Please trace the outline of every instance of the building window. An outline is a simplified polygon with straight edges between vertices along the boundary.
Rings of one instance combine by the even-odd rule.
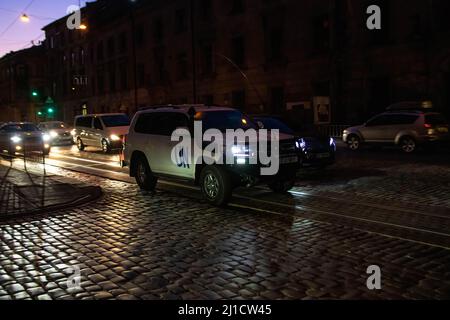
[[[127,34],[124,32],[123,31],[119,37],[119,48],[122,54],[127,50]]]
[[[367,30],[369,38],[369,44],[374,46],[383,45],[387,44],[389,42],[390,34],[389,30],[390,28],[389,24],[390,18],[390,14],[389,1],[385,0],[373,0],[371,4],[379,6],[381,10],[381,29],[371,30]]]
[[[207,44],[202,47],[202,61],[201,59],[202,67],[202,74],[205,75],[211,75],[214,71],[214,56],[213,47],[211,44]]]
[[[233,91],[232,94],[232,106],[236,108],[243,109],[241,110],[245,109],[246,101],[246,97],[245,90],[240,90],[238,91]]]
[[[313,26],[313,33],[314,47],[319,51],[324,51],[329,50],[330,46],[330,21],[328,15],[320,15],[314,19]]]
[[[282,87],[275,87],[270,90],[271,96],[270,102],[271,112],[274,114],[280,114],[283,112],[285,105],[284,88]]]
[[[281,29],[274,29],[269,32],[268,39],[268,60],[271,61],[277,61],[282,59],[283,57],[283,50],[284,44],[283,40],[284,34],[283,29],[279,28]]]
[[[115,44],[114,37],[110,37],[108,40],[107,44],[107,48],[109,56],[112,57],[115,55]]]
[[[213,106],[214,104],[214,95],[210,94],[206,94],[208,95],[204,95],[202,99],[204,105],[205,104],[207,106]]]
[[[186,52],[181,54],[179,54],[177,58],[177,76],[178,80],[184,80],[188,78],[188,61]]]
[[[128,88],[128,77],[127,68],[127,64],[126,62],[122,62],[120,63],[119,72],[120,82],[121,90],[127,90]]]
[[[241,14],[245,12],[245,5],[244,0],[232,0],[232,5],[231,12],[229,12],[233,15]]]
[[[111,92],[117,91],[116,90],[116,73],[115,64],[113,63],[112,62],[109,66],[109,88]]]
[[[186,9],[182,8],[184,9],[179,9],[175,11],[175,32],[178,34],[185,32],[187,29],[187,18]]]
[[[207,21],[211,20],[212,15],[213,15],[212,0],[201,0],[200,7],[200,18],[205,21]]]
[[[105,89],[104,82],[104,70],[101,69],[97,71],[97,92],[100,94],[104,93]]]
[[[243,36],[239,36],[232,39],[232,57],[235,64],[241,67],[244,66],[245,62],[245,41]]]
[[[104,57],[103,42],[99,42],[97,46],[97,61],[101,61],[105,58]]]
[[[145,34],[144,27],[143,25],[139,25],[136,29],[136,33],[135,37],[136,41],[136,45],[139,47],[141,47],[144,45],[145,41]]]
[[[80,52],[79,50],[80,56],[80,63],[81,65],[85,65],[85,52],[83,48],[80,48]]]
[[[155,42],[159,44],[163,42],[164,32],[163,27],[163,23],[161,18],[157,18],[154,24],[154,38]]]
[[[138,64],[137,67],[137,76],[138,86],[142,88],[143,87],[145,87],[145,65],[143,64]]]

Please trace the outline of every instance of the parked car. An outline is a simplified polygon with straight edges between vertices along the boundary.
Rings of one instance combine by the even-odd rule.
[[[233,189],[239,186],[251,187],[262,183],[267,184],[273,191],[283,193],[291,189],[295,183],[296,173],[299,168],[297,150],[294,136],[287,134],[280,134],[279,149],[279,159],[280,167],[278,173],[272,176],[261,176],[261,164],[252,164],[248,161],[250,154],[256,154],[246,145],[236,145],[229,149],[236,158],[234,164],[216,164],[210,165],[202,164],[195,159],[187,166],[185,162],[175,163],[171,157],[172,151],[178,143],[171,141],[171,134],[178,128],[188,128],[192,132],[195,120],[202,121],[204,131],[215,128],[224,134],[227,129],[253,129],[258,130],[257,125],[248,117],[239,111],[231,108],[206,107],[167,106],[139,111],[132,120],[129,133],[126,137],[125,141],[123,166],[130,166],[130,177],[135,177],[137,183],[143,190],[154,190],[159,177],[188,181],[200,186],[206,200],[215,205],[224,205],[229,201]],[[190,143],[194,143],[193,138]]]
[[[45,155],[49,154],[51,149],[50,142],[50,137],[42,132],[37,126],[31,123],[26,123],[10,122],[12,123],[7,123],[0,126],[0,147],[1,153],[9,155],[14,155],[17,153],[41,152]]]
[[[364,124],[346,129],[343,133],[343,140],[351,150],[359,150],[363,144],[380,144],[397,145],[406,153],[414,152],[419,145],[428,145],[432,143],[447,142],[450,140],[449,135],[449,126],[448,122],[442,114],[425,110],[393,110],[381,114],[374,117]]]
[[[123,148],[123,136],[128,133],[130,122],[129,117],[125,114],[121,114],[103,114],[79,116],[75,117],[74,128],[72,131],[73,140],[76,144],[79,150],[82,151],[88,146],[97,147],[101,148],[104,153],[108,153],[114,150],[119,150]]]
[[[73,144],[73,139],[71,134],[71,130],[64,122],[56,121],[51,121],[49,122],[41,122],[38,126],[39,129],[50,136],[52,145],[67,144]]]
[[[268,129],[278,129],[283,133],[297,137],[296,142],[299,155],[299,162],[302,167],[325,167],[335,163],[336,145],[334,139],[328,136],[322,136],[315,132],[310,132],[296,133],[282,120],[276,117],[268,116],[254,116],[253,119],[260,127]]]

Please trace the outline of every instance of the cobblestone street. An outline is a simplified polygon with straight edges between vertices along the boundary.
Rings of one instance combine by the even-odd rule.
[[[297,208],[263,206],[239,205],[247,195],[244,190],[228,209],[213,208],[198,198],[195,191],[189,192],[163,186],[154,194],[142,193],[134,184],[57,169],[56,173],[102,188],[104,195],[100,200],[74,209],[7,221],[0,224],[0,299],[279,299],[450,299],[450,252],[448,242],[450,207],[448,195],[450,191],[448,167],[425,165],[379,162],[379,166],[360,160],[353,177],[349,169],[356,163],[344,163],[317,176],[312,172],[305,173],[294,190],[300,198],[270,199],[288,207],[295,201]],[[381,225],[373,229],[359,222],[355,225],[342,215],[326,216],[326,212],[339,213],[343,211],[371,225],[370,219],[405,226],[406,232],[390,231],[391,225]],[[371,291],[366,287],[367,267],[378,264],[382,273],[382,290]],[[67,288],[75,269],[80,271],[81,281],[78,287]],[[401,210],[388,213],[382,204]],[[422,235],[417,238],[408,235],[407,231]],[[389,214],[400,215],[386,218]]]

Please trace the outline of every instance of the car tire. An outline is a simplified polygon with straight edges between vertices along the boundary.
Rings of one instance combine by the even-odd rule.
[[[357,135],[353,134],[347,138],[347,145],[349,149],[353,151],[357,151],[360,149],[361,145],[361,140]]]
[[[111,152],[111,147],[109,143],[104,139],[103,139],[101,143],[102,147],[102,149],[103,153],[107,154]]]
[[[202,192],[206,200],[210,203],[216,206],[222,206],[226,205],[229,201],[231,197],[232,193],[232,183],[230,175],[222,168],[217,166],[207,166],[202,170],[200,178],[200,184]]]
[[[405,136],[400,139],[399,145],[402,151],[406,153],[413,153],[417,148],[417,144],[414,138],[413,138],[409,136]]]
[[[157,183],[157,179],[153,174],[151,170],[147,160],[145,157],[142,156],[136,159],[136,171],[135,178],[136,182],[141,189],[141,190],[150,191],[154,191],[156,187]]]
[[[85,146],[82,140],[80,139],[82,138],[78,138],[77,141],[77,147],[79,151],[83,151],[85,150]]]
[[[292,189],[295,185],[296,180],[294,179],[280,179],[282,180],[278,180],[268,185],[271,190],[276,193],[282,194],[286,193]]]

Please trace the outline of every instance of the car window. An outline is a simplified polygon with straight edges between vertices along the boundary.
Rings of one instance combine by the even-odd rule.
[[[414,124],[417,120],[419,117],[419,115],[415,115],[399,114],[395,114],[390,116],[390,124],[393,125],[405,125]]]
[[[274,118],[257,117],[259,118],[254,118],[255,121],[259,121],[263,124],[264,128],[269,130],[278,129],[280,132],[292,135],[294,135],[294,131],[285,124],[285,123],[278,119]]]
[[[200,112],[195,115],[195,120],[202,121],[204,131],[211,129],[217,129],[224,132],[228,129],[236,130],[237,129],[252,129],[259,130],[258,126],[248,117],[242,113],[238,111],[212,111],[208,112]]]
[[[106,127],[120,127],[129,126],[130,124],[130,120],[128,116],[124,114],[122,115],[117,115],[103,116],[101,117],[103,122]]]
[[[139,116],[135,126],[135,132],[145,134],[159,135],[164,136],[171,136],[174,131],[178,128],[183,127],[188,127],[188,119],[186,115],[179,113],[147,113]]]
[[[425,121],[427,124],[434,125],[444,125],[449,123],[445,117],[443,115],[439,114],[429,114],[425,116]]]
[[[50,123],[47,125],[44,126],[47,127],[50,129],[62,129],[66,128],[66,125],[62,122],[56,122],[54,123]]]
[[[40,131],[38,127],[32,124],[16,124],[12,125],[8,125],[2,128],[6,132],[31,132]]]
[[[103,126],[99,118],[94,118],[94,129],[101,130],[103,130]]]
[[[91,128],[92,126],[92,117],[79,117],[81,118],[77,118],[76,122],[76,126],[78,127],[87,128]]]
[[[389,115],[380,115],[368,121],[366,125],[368,127],[379,126],[390,125],[391,123],[391,119]]]

